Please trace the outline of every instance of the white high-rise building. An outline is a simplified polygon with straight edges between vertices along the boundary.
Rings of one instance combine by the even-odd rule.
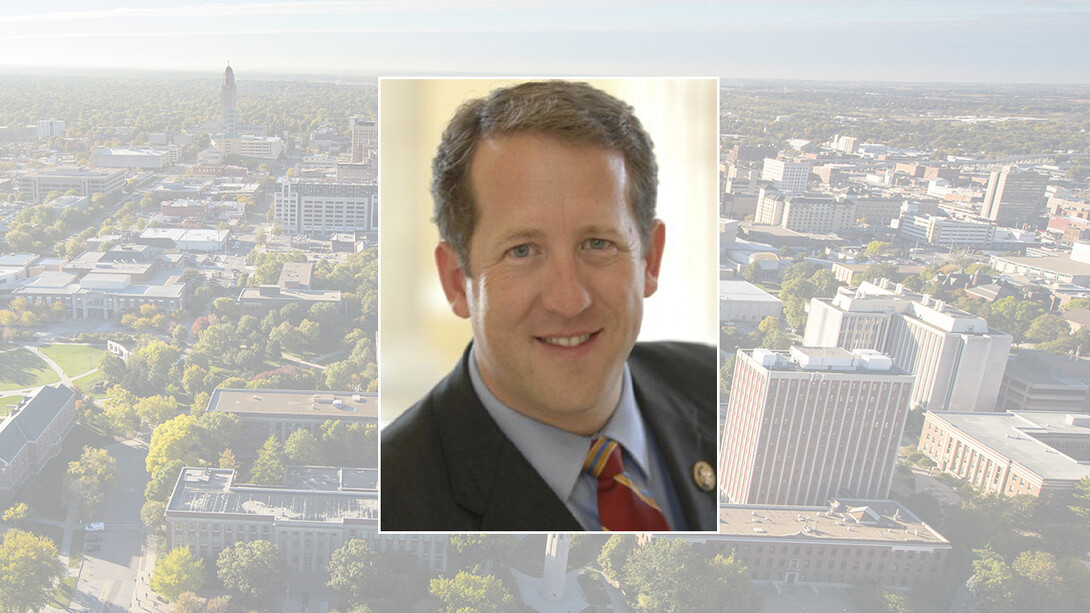
[[[877,351],[861,350],[852,353],[840,348],[792,347],[788,356],[765,349],[738,351],[723,436],[719,470],[720,487],[732,504],[821,505],[835,497],[852,496],[869,499],[886,498],[889,494],[900,441],[908,411],[914,376],[894,367],[891,359]]]
[[[990,328],[985,320],[932,299],[886,283],[880,285],[864,282],[857,290],[842,288],[832,300],[812,298],[804,338],[806,345],[878,350],[890,356],[896,366],[917,376],[912,395],[912,405],[930,410],[993,411],[1012,340],[1010,334]]]
[[[764,158],[761,180],[770,181],[777,190],[792,193],[802,193],[806,191],[806,187],[812,164],[808,161],[791,161],[769,158]]]
[[[37,123],[37,132],[39,138],[46,139],[56,136],[62,136],[66,131],[66,122],[63,120],[49,119],[47,120],[39,120]]]
[[[326,182],[294,179],[282,179],[274,196],[274,220],[282,225],[286,231],[297,233],[316,233],[323,234],[362,231],[368,232],[378,230],[378,192],[376,184]]]

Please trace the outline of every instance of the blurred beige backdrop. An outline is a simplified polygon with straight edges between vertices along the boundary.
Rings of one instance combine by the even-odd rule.
[[[518,83],[526,79],[381,79],[380,84],[380,315],[378,339],[381,425],[387,424],[420,398],[453,368],[471,337],[470,323],[453,315],[438,282],[433,256],[439,233],[431,221],[430,166],[443,129],[461,102],[486,95],[495,88]],[[685,340],[715,344],[718,336],[717,280],[718,95],[716,78],[624,78],[620,79],[580,79],[631,104],[653,140],[659,168],[657,215],[666,224],[666,241],[658,291],[645,302],[640,340]]]

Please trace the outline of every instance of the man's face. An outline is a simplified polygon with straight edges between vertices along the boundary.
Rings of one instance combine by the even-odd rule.
[[[485,382],[501,401],[519,412],[569,431],[590,434],[599,429],[612,413],[619,398],[623,366],[640,330],[643,299],[655,292],[665,230],[657,220],[644,256],[637,223],[627,201],[628,179],[622,154],[595,146],[569,144],[543,135],[518,134],[486,139],[480,143],[471,162],[470,177],[478,215],[469,250],[469,271],[462,271],[450,246],[442,242],[435,252],[442,282],[455,314],[471,319],[478,364]]]

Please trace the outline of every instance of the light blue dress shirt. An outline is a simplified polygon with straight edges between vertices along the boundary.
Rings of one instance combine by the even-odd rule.
[[[622,447],[625,472],[636,485],[650,493],[662,510],[668,524],[672,530],[688,530],[685,518],[657,444],[645,425],[635,399],[629,366],[624,367],[622,392],[617,408],[604,427],[592,436],[581,436],[538,421],[506,406],[488,388],[480,374],[474,350],[469,361],[471,383],[482,404],[507,438],[511,441],[586,530],[597,531],[601,529],[597,506],[597,478],[582,472],[582,465],[594,438],[605,436],[618,442]]]

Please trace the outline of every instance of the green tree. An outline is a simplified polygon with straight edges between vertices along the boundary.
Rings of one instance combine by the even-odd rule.
[[[153,431],[146,459],[146,469],[154,477],[159,467],[171,462],[177,461],[185,465],[195,466],[200,464],[200,442],[197,432],[197,419],[190,415],[183,414],[160,424]]]
[[[238,609],[233,605],[229,596],[221,596],[210,599],[205,599],[198,596],[191,592],[183,592],[174,602],[172,613],[232,613]]]
[[[430,583],[430,593],[445,604],[447,613],[457,613],[471,611],[478,613],[497,613],[510,611],[515,604],[515,600],[495,575],[479,575],[461,571],[453,579],[444,577],[432,579]]]
[[[217,576],[227,589],[241,594],[245,597],[259,601],[274,598],[278,592],[277,587],[283,580],[287,569],[279,549],[266,539],[247,542],[240,542],[221,551],[217,561]]]
[[[128,435],[137,431],[141,420],[135,410],[136,396],[120,385],[114,385],[107,390],[106,398],[102,402],[104,413],[112,431],[119,434]]]
[[[894,264],[882,263],[876,263],[867,267],[862,274],[861,281],[875,281],[884,278],[893,280],[897,272],[897,268]]]
[[[22,528],[28,526],[33,516],[31,509],[25,502],[20,502],[6,509],[0,518],[6,523],[16,527]]]
[[[0,610],[21,612],[29,610],[38,611],[52,599],[55,584],[63,572],[63,567],[58,558],[58,554],[55,544],[48,538],[24,531],[16,529],[6,532],[0,545],[0,595]]]
[[[624,566],[636,547],[636,539],[632,534],[612,534],[602,548],[597,560],[599,566],[606,576],[614,580],[620,580]]]
[[[747,568],[733,552],[727,558],[719,554],[709,562],[707,568],[709,589],[707,593],[707,601],[701,606],[705,610],[713,610],[725,603],[730,603],[730,610],[734,613],[758,613],[762,607],[762,597],[753,586]]]
[[[307,430],[299,429],[289,435],[284,445],[284,453],[286,461],[294,465],[312,466],[318,464],[321,460],[321,449],[317,438]]]
[[[159,395],[140,399],[135,406],[135,411],[143,423],[153,427],[170,419],[177,415],[178,403],[173,396],[167,396]]]
[[[1015,612],[1017,588],[1014,571],[1004,558],[989,547],[973,550],[977,557],[972,563],[974,591],[986,610],[998,613]]]
[[[95,449],[89,446],[85,446],[79,460],[70,462],[63,480],[63,486],[66,500],[75,508],[77,513],[85,517],[89,515],[103,500],[107,489],[117,482],[116,460],[103,449]]]
[[[278,439],[274,436],[270,436],[259,450],[252,467],[250,479],[250,483],[271,485],[283,483],[284,475],[284,455],[282,447]]]
[[[483,565],[489,562],[506,565],[511,564],[519,549],[520,541],[517,537],[500,534],[455,534],[450,536],[450,547],[457,555],[459,568],[468,568],[478,565]]]
[[[872,240],[867,246],[865,252],[867,257],[872,258],[878,257],[886,254],[891,247],[891,243],[877,240]]]
[[[188,547],[172,549],[168,554],[157,557],[154,569],[149,584],[151,588],[169,602],[175,600],[184,592],[194,592],[200,589],[204,582],[205,572],[202,560],[193,556]]]
[[[386,582],[384,566],[379,555],[371,549],[364,539],[351,539],[343,546],[332,553],[327,569],[330,577],[327,585],[354,603],[358,603],[366,597],[380,591]]]
[[[622,583],[627,593],[635,596],[640,609],[651,611],[675,612],[700,610],[704,595],[692,588],[691,577],[686,573],[679,573],[677,569],[690,569],[694,572],[707,564],[689,542],[680,540],[659,538],[633,551],[625,565],[622,574]]]
[[[1090,527],[1090,477],[1085,477],[1076,484],[1072,494],[1073,502],[1068,508],[1074,513],[1085,520]]]
[[[1070,326],[1062,317],[1050,313],[1046,313],[1039,316],[1032,321],[1025,334],[1025,340],[1034,343],[1042,343],[1068,337],[1070,334]]]
[[[162,525],[165,520],[165,512],[166,504],[158,500],[148,500],[142,507],[140,513],[141,519],[146,527],[154,529]]]

